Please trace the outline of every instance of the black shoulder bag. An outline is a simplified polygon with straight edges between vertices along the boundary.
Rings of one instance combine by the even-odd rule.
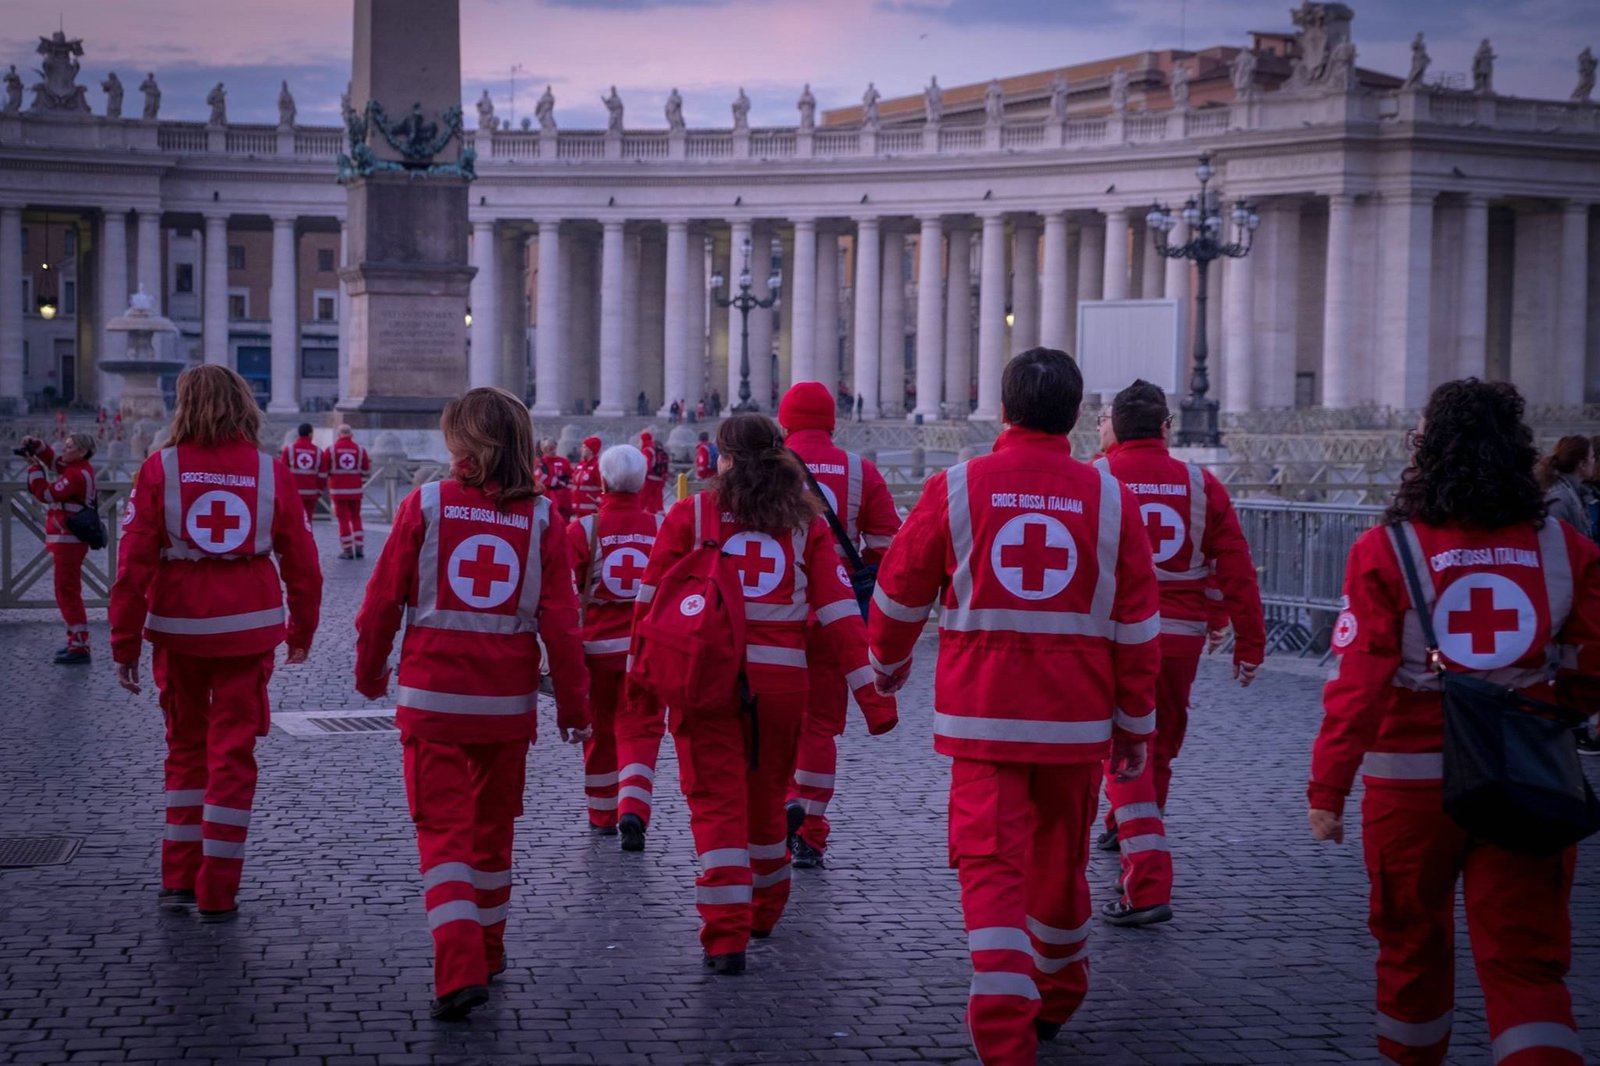
[[[65,524],[68,531],[79,540],[87,544],[91,550],[101,550],[107,546],[108,540],[105,529],[98,510],[98,493],[95,493],[79,510],[66,515]]]
[[[1444,668],[1416,565],[1406,537],[1397,530],[1393,540],[1426,641],[1429,664],[1440,680],[1443,702],[1444,735],[1442,785],[1444,809],[1450,817],[1475,837],[1514,852],[1536,855],[1555,854],[1600,830],[1600,804],[1582,772],[1573,732],[1585,717],[1560,706],[1521,695],[1516,690]]]
[[[849,579],[864,621],[868,618],[869,608],[876,586],[877,566],[865,562],[847,532],[809,468],[797,455],[811,490],[820,502],[826,519],[838,544],[844,552],[850,565]]]

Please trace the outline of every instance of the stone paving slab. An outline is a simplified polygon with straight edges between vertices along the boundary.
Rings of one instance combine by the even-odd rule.
[[[70,865],[0,872],[0,1063],[250,1061],[327,1066],[508,1063],[699,1064],[973,1061],[962,1021],[969,972],[954,875],[945,865],[947,761],[931,752],[931,640],[924,640],[896,733],[871,739],[856,720],[844,739],[829,870],[797,871],[792,906],[774,939],[754,944],[744,979],[709,978],[700,970],[692,892],[695,863],[669,740],[661,767],[658,817],[642,856],[587,834],[578,753],[556,741],[548,707],[530,762],[526,817],[520,822],[508,947],[513,963],[488,1006],[464,1026],[428,1020],[431,956],[394,733],[305,739],[275,729],[258,747],[261,777],[238,924],[211,928],[154,913],[161,813],[162,726],[152,690],[135,699],[114,685],[102,611],[90,624],[98,663],[88,671],[52,667],[60,624],[44,612],[0,612],[0,835],[79,834],[86,842]],[[1174,923],[1146,931],[1096,929],[1090,999],[1042,1061],[1120,1064],[1372,1062],[1373,945],[1365,930],[1366,881],[1357,837],[1340,848],[1313,846],[1304,828],[1303,782],[1319,713],[1317,679],[1296,663],[1240,693],[1219,661],[1202,664],[1189,739],[1177,769],[1169,820],[1177,871]],[[270,685],[275,709],[294,712],[373,706],[349,688],[354,610],[371,563],[335,560],[333,531],[318,523],[329,578],[323,631],[306,667],[279,666]],[[1589,1058],[1600,1057],[1600,842],[1583,846],[1574,897],[1575,960],[1571,983]],[[1482,1003],[1462,936],[1454,1064],[1487,1064]],[[1090,870],[1097,901],[1109,898],[1115,857],[1096,854]]]

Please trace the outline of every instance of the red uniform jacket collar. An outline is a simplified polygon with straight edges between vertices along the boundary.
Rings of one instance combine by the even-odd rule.
[[[833,445],[832,435],[828,431],[819,429],[806,429],[789,432],[786,437],[786,443],[793,450],[800,450],[806,448],[828,447]]]
[[[602,512],[643,512],[643,506],[639,492],[619,493],[608,490],[601,495],[600,505]]]
[[[1066,434],[1055,434],[1019,427],[1008,427],[1000,434],[992,450],[996,453],[1009,449],[1025,449],[1060,453],[1071,458],[1071,444]]]
[[[1147,438],[1126,442],[1120,442],[1115,447],[1115,451],[1132,453],[1139,452],[1146,452],[1164,455],[1169,454],[1168,446],[1159,438]]]

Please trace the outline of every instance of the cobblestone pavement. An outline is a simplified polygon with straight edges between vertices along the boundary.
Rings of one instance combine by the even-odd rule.
[[[948,763],[930,750],[932,641],[925,641],[896,733],[874,740],[854,721],[845,739],[829,869],[798,872],[791,908],[773,940],[753,945],[750,974],[739,980],[703,976],[690,897],[695,864],[669,742],[662,766],[659,817],[644,855],[626,855],[585,831],[578,753],[548,736],[534,749],[516,851],[516,887],[507,945],[514,965],[470,1025],[429,1021],[430,953],[394,734],[302,739],[276,729],[259,746],[261,777],[238,924],[213,928],[155,913],[163,734],[153,692],[130,698],[112,680],[102,611],[91,627],[97,664],[76,672],[47,663],[61,632],[52,616],[0,614],[0,835],[71,834],[85,839],[71,864],[0,873],[0,1063],[274,1060],[281,1064],[531,1063],[686,1064],[971,1060],[962,1018],[969,970],[944,835]],[[1178,767],[1168,832],[1176,847],[1176,921],[1148,931],[1096,930],[1091,997],[1043,1061],[1140,1064],[1372,1062],[1373,946],[1364,928],[1366,885],[1358,841],[1316,848],[1303,827],[1303,783],[1318,712],[1318,681],[1302,672],[1274,670],[1243,694],[1208,662],[1196,687],[1190,740]],[[323,630],[307,667],[280,667],[271,684],[275,711],[364,706],[349,684],[353,612],[370,564],[334,560],[332,531],[318,523],[329,579]],[[1600,1059],[1600,844],[1585,846],[1574,895],[1575,963],[1571,983],[1590,1059]],[[1487,1063],[1481,994],[1463,957],[1453,1063]],[[1090,872],[1097,899],[1109,898],[1114,859],[1097,853]]]

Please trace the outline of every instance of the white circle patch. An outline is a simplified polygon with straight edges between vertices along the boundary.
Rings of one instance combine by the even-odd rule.
[[[1434,608],[1434,626],[1441,652],[1454,663],[1475,670],[1494,669],[1510,665],[1525,656],[1531,648],[1538,624],[1538,616],[1528,595],[1509,578],[1493,573],[1473,573],[1455,580],[1441,592]]]
[[[230,553],[245,543],[252,533],[252,517],[250,509],[243,499],[235,493],[224,490],[211,490],[204,493],[192,503],[185,518],[185,529],[190,540],[203,550],[218,554]]]
[[[457,597],[474,608],[492,609],[505,603],[517,586],[520,575],[520,562],[515,551],[507,541],[493,534],[478,534],[465,539],[452,551],[447,568],[448,581]]]
[[[785,577],[786,561],[783,550],[772,537],[760,532],[740,532],[729,538],[723,547],[722,552],[731,558],[740,576],[742,589],[746,597],[755,598],[771,594]]]
[[[131,489],[125,505],[121,521],[121,526],[128,526],[133,520],[136,513],[136,507],[135,503],[136,489]]]
[[[295,450],[294,454],[295,458],[295,466],[298,471],[309,471],[313,469],[316,462],[316,458],[315,454],[307,450]]]
[[[1338,616],[1333,631],[1331,641],[1334,647],[1342,649],[1350,646],[1354,641],[1358,632],[1357,618],[1347,609]]]
[[[340,470],[351,471],[355,470],[357,463],[357,457],[355,453],[350,451],[341,451],[338,455],[338,462]]]
[[[705,598],[697,594],[691,594],[681,601],[679,609],[681,614],[686,617],[693,617],[702,613],[706,605]]]
[[[606,554],[602,565],[601,581],[611,594],[620,598],[632,599],[637,595],[648,560],[645,553],[636,548],[623,546],[613,549]]]
[[[1047,515],[1032,513],[1016,516],[1006,523],[995,537],[990,554],[991,566],[1001,583],[1008,591],[1024,600],[1037,601],[1054,597],[1070,584],[1078,564],[1078,552],[1070,532],[1061,522]]]
[[[1145,503],[1140,508],[1141,519],[1146,529],[1155,563],[1160,564],[1173,558],[1184,544],[1186,529],[1183,519],[1175,509],[1160,503]]]
[[[841,564],[836,567],[836,574],[842,586],[849,588],[853,588],[849,575],[844,566]]]

